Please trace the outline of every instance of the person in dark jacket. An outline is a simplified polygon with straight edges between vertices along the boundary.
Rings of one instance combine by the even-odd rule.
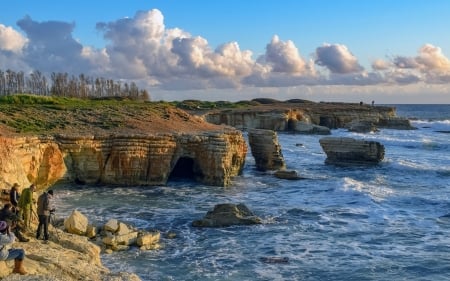
[[[45,192],[38,197],[37,206],[37,212],[39,220],[38,228],[37,229],[36,238],[39,239],[41,235],[42,230],[43,228],[44,236],[44,242],[48,242],[49,237],[48,228],[51,213],[55,211],[52,204],[53,190],[49,190],[48,192]]]
[[[15,235],[19,240],[21,242],[27,242],[30,240],[22,234],[22,230],[21,223],[19,215],[14,212],[11,204],[10,203],[6,203],[0,211],[0,221],[6,221]]]
[[[9,194],[10,196],[10,203],[11,203],[13,207],[15,212],[17,211],[19,199],[20,196],[18,190],[19,184],[15,182],[11,189]]]

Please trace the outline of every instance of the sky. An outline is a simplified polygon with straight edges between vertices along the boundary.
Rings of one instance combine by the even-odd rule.
[[[146,0],[109,1],[100,0],[86,1],[14,0],[2,5],[0,12],[0,70],[31,71],[38,70],[48,75],[53,72],[65,72],[77,76],[81,74],[123,81],[133,81],[140,87],[148,90],[152,100],[181,100],[188,99],[237,101],[265,97],[281,100],[294,99],[306,99],[314,101],[371,102],[382,104],[415,103],[450,103],[450,0],[338,0],[229,0],[225,1],[187,0]]]

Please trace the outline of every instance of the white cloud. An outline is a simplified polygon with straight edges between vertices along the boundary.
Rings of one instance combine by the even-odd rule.
[[[345,45],[337,44],[328,44],[326,43],[322,46],[317,48],[315,53],[316,57],[316,63],[329,69],[333,73],[338,73],[342,74],[359,72],[363,70],[363,67],[359,63],[357,59],[348,49]]]
[[[262,64],[266,64],[271,67],[272,72],[278,72],[292,74],[299,74],[308,72],[309,65],[305,63],[305,61],[300,55],[297,48],[292,41],[289,40],[285,42],[282,42],[277,35],[274,35],[270,43],[266,47],[266,51],[264,55],[258,58],[258,62]]]
[[[377,70],[386,70],[390,68],[391,67],[391,63],[387,61],[381,59],[377,59],[372,62],[372,69]]]
[[[16,53],[19,53],[25,45],[27,43],[27,39],[24,37],[18,32],[11,27],[8,27],[2,24],[0,24],[0,50],[9,51]]]
[[[265,53],[255,60],[251,51],[241,50],[237,42],[226,42],[213,50],[206,39],[200,36],[195,37],[180,28],[166,28],[163,15],[159,10],[139,11],[133,16],[109,22],[99,22],[96,26],[107,41],[107,45],[102,49],[86,46],[73,38],[73,32],[76,27],[75,23],[56,21],[36,22],[28,16],[18,21],[18,25],[27,36],[22,36],[20,32],[0,24],[0,69],[10,68],[24,71],[37,69],[45,73],[58,72],[66,72],[72,75],[84,74],[124,80],[129,79],[141,85],[149,86],[151,91],[200,91],[208,88],[208,96],[214,88],[218,93],[230,89],[244,93],[243,89],[251,89],[255,95],[273,92],[291,96],[300,88],[310,93],[319,93],[318,88],[325,89],[332,87],[355,89],[361,86],[371,87],[377,85],[385,86],[401,85],[405,87],[421,83],[440,84],[450,83],[450,60],[445,56],[440,48],[429,44],[422,46],[415,57],[410,57],[398,55],[390,59],[377,59],[372,62],[372,72],[366,71],[346,46],[341,44],[325,44],[317,48],[314,54],[304,58],[291,40],[283,41],[275,34],[266,46]],[[240,99],[246,98],[238,95]]]

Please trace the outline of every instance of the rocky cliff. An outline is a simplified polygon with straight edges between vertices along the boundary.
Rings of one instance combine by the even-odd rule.
[[[389,127],[411,129],[408,121],[397,117],[395,108],[382,106],[374,106],[346,103],[318,103],[308,102],[304,103],[286,102],[275,102],[273,103],[260,105],[239,109],[232,109],[212,110],[204,114],[203,118],[209,122],[216,124],[226,124],[241,129],[249,129],[253,128],[280,131],[297,131],[303,133],[327,134],[323,127],[331,129],[344,128],[348,126],[351,122],[360,121],[368,121],[380,127]],[[307,132],[305,128],[305,124],[312,125]]]
[[[241,132],[231,129],[219,131],[206,131],[201,133],[183,134],[87,136],[59,135],[52,137],[0,137],[0,185],[5,186],[10,186],[17,181],[22,187],[27,186],[32,182],[36,183],[39,187],[48,187],[60,180],[70,180],[75,182],[92,184],[97,183],[135,185],[156,185],[165,184],[171,176],[179,176],[188,177],[205,184],[224,186],[228,185],[233,177],[239,174],[243,167],[247,150],[247,146]]]

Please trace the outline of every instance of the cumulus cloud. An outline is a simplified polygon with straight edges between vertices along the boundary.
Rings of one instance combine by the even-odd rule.
[[[397,56],[393,58],[393,64],[397,70],[400,69],[405,69],[410,71],[405,73],[403,72],[396,71],[392,72],[399,78],[396,81],[400,83],[408,80],[411,83],[419,81],[424,81],[428,83],[446,83],[450,82],[450,60],[442,53],[442,49],[431,44],[426,44],[418,50],[418,55],[414,57]]]
[[[303,57],[292,40],[283,41],[275,34],[267,44],[264,54],[254,59],[251,50],[241,50],[237,42],[227,42],[215,48],[211,47],[207,39],[200,36],[194,36],[178,27],[168,29],[164,23],[164,16],[159,10],[139,11],[133,16],[106,22],[98,22],[96,26],[108,44],[100,49],[84,45],[73,38],[73,32],[76,27],[75,23],[56,21],[37,22],[26,16],[17,23],[26,36],[10,27],[0,24],[0,69],[13,68],[24,71],[37,69],[45,73],[64,72],[75,75],[82,73],[88,75],[101,76],[113,79],[133,80],[139,84],[162,90],[181,91],[209,89],[237,89],[262,87],[270,90],[276,87],[294,89],[307,86],[331,86],[404,85],[422,82],[438,84],[450,82],[450,62],[439,47],[427,44],[419,49],[417,56],[411,57],[398,55],[389,59],[377,59],[372,62],[372,72],[366,71],[346,46],[341,44],[326,44],[319,46],[311,56]]]
[[[372,69],[377,70],[386,70],[390,68],[391,67],[391,63],[387,61],[381,59],[377,59],[372,62]]]
[[[21,52],[22,49],[27,42],[27,39],[24,37],[18,32],[11,27],[8,27],[2,24],[0,24],[0,50],[9,51],[16,53]]]
[[[348,49],[345,45],[337,44],[327,44],[327,43],[322,46],[317,48],[315,53],[316,57],[315,61],[318,65],[323,66],[329,69],[333,73],[342,74],[359,72],[363,70],[363,67],[359,63],[357,59]]]
[[[306,73],[309,67],[305,62],[305,60],[301,57],[297,48],[293,42],[289,40],[285,42],[281,41],[276,34],[268,45],[267,43],[265,54],[259,58],[258,57],[258,62],[262,64],[266,64],[271,67],[272,72],[277,72],[293,74]]]
[[[430,44],[426,44],[419,49],[419,54],[416,58],[417,63],[424,69],[429,70],[436,71],[442,73],[446,73],[450,72],[450,62],[448,58],[443,54],[441,48],[434,46]]]
[[[79,73],[85,70],[88,62],[81,56],[83,46],[72,37],[72,33],[75,26],[75,23],[68,23],[57,21],[37,22],[27,16],[16,23],[26,33],[28,42],[23,50],[24,55],[23,60],[34,68],[46,72],[58,72]]]

